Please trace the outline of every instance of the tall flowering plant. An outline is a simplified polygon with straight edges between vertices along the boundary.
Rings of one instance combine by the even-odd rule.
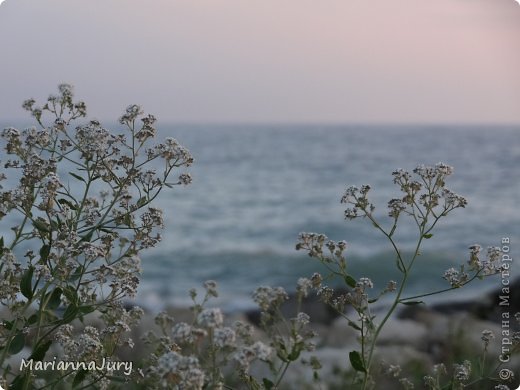
[[[27,370],[16,373],[8,360],[26,348],[25,358],[34,361],[43,361],[49,350],[60,351],[64,360],[89,361],[116,360],[116,349],[121,345],[133,346],[127,332],[141,317],[143,311],[139,307],[126,308],[122,301],[135,295],[140,279],[140,254],[142,250],[153,247],[160,241],[163,218],[161,210],[153,206],[153,201],[165,187],[190,184],[190,174],[182,171],[173,181],[174,172],[191,165],[193,161],[191,154],[172,137],[162,143],[152,144],[156,132],[154,115],[145,115],[139,106],[131,104],[120,118],[121,133],[113,133],[96,120],[85,121],[87,111],[85,103],[75,101],[71,85],[61,84],[57,95],[50,96],[42,107],[37,106],[34,99],[26,100],[22,106],[36,119],[37,126],[20,131],[12,127],[2,130],[4,149],[0,174],[0,219],[4,228],[0,240],[0,303],[3,308],[0,330],[0,362],[4,388],[7,380],[15,388],[30,388],[36,381],[41,387],[54,388],[58,382],[67,381],[83,385],[108,383],[111,373],[100,371],[65,371],[48,383]],[[91,313],[99,314],[103,323],[99,329],[88,325],[81,334],[74,331],[73,325]]]
[[[394,264],[400,275],[400,281],[390,280],[379,292],[373,293],[374,285],[368,277],[355,278],[347,262],[346,255],[347,243],[343,241],[336,242],[328,239],[324,234],[308,233],[301,233],[295,249],[307,251],[310,257],[317,259],[327,267],[330,272],[329,277],[340,277],[351,291],[344,293],[337,293],[324,283],[325,278],[317,273],[310,279],[321,299],[345,319],[352,328],[359,332],[360,348],[349,353],[349,363],[355,373],[353,384],[362,389],[373,388],[374,384],[372,375],[375,350],[379,335],[387,322],[400,305],[412,305],[422,303],[421,298],[460,288],[478,278],[495,274],[501,271],[500,248],[490,247],[485,258],[481,254],[481,246],[471,245],[469,260],[458,268],[449,268],[442,277],[450,284],[446,288],[438,291],[429,291],[413,296],[406,296],[406,287],[412,276],[414,266],[419,260],[423,243],[433,237],[433,232],[439,221],[456,209],[467,206],[467,200],[446,187],[446,180],[453,172],[453,168],[443,163],[439,163],[434,166],[420,165],[411,172],[400,169],[392,173],[393,181],[399,188],[401,196],[390,200],[387,205],[387,215],[390,221],[384,224],[375,213],[376,207],[369,199],[370,185],[364,185],[359,188],[354,186],[348,187],[340,201],[347,206],[344,215],[347,220],[366,219],[389,241],[394,253]],[[415,226],[417,233],[417,240],[414,250],[409,254],[402,250],[394,236],[399,226],[406,217]],[[390,305],[383,314],[376,315],[373,306],[382,296],[393,293]],[[452,385],[458,388],[468,378],[454,379]],[[405,377],[401,381],[404,388],[411,388],[412,384]]]

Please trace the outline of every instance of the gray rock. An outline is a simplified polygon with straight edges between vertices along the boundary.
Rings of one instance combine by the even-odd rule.
[[[319,333],[320,337],[322,337],[322,341],[323,345],[327,347],[342,348],[348,345],[354,345],[357,343],[357,339],[359,335],[359,331],[356,330],[347,324],[347,321],[343,318],[337,318],[324,333]]]
[[[422,349],[425,342],[428,331],[427,327],[423,323],[411,320],[395,318],[390,318],[384,326],[379,336],[378,345],[411,345],[417,348]]]

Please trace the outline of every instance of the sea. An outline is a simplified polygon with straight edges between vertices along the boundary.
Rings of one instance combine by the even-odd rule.
[[[445,269],[458,268],[469,260],[468,247],[478,242],[483,248],[501,245],[505,237],[512,243],[506,248],[520,261],[520,130],[519,126],[347,125],[178,125],[163,127],[160,136],[172,136],[192,152],[196,161],[189,169],[194,183],[164,193],[158,202],[167,217],[162,244],[143,255],[143,280],[138,299],[150,307],[190,304],[188,290],[201,287],[205,280],[216,280],[220,290],[219,304],[231,310],[253,306],[251,292],[260,285],[281,286],[294,292],[298,278],[327,272],[320,263],[295,247],[300,232],[320,232],[334,240],[347,240],[348,246],[346,253],[348,270],[355,277],[370,277],[375,284],[374,291],[384,288],[389,279],[399,280],[400,275],[395,266],[395,257],[390,242],[365,219],[345,220],[341,198],[347,186],[368,184],[372,187],[371,198],[376,207],[375,214],[387,228],[391,222],[387,215],[387,201],[401,195],[390,174],[399,167],[411,171],[419,164],[431,165],[442,161],[454,167],[454,173],[447,181],[447,187],[468,199],[468,207],[456,210],[440,221],[429,240],[425,240],[421,254],[412,274],[407,293],[413,295],[447,288],[448,284],[442,277]],[[493,276],[446,294],[433,296],[429,300],[463,300],[501,286],[501,276]],[[399,248],[408,255],[414,250],[418,237],[417,227],[411,219],[403,218],[395,235]],[[331,286],[341,286],[341,281],[329,280]]]
[[[215,303],[227,310],[244,310],[254,306],[251,294],[258,285],[281,286],[293,292],[299,278],[327,272],[320,263],[295,247],[300,232],[320,232],[334,240],[346,240],[348,244],[346,254],[348,271],[355,277],[370,277],[374,283],[374,291],[382,290],[390,279],[399,281],[400,275],[395,266],[395,257],[390,242],[365,219],[346,220],[340,200],[347,186],[367,184],[371,185],[370,198],[376,207],[375,214],[384,227],[392,226],[385,207],[389,199],[401,196],[393,182],[391,174],[397,167],[412,171],[419,164],[431,165],[442,161],[454,167],[454,173],[447,181],[447,187],[468,199],[467,208],[455,210],[438,223],[431,238],[425,241],[406,291],[407,296],[443,289],[449,286],[442,276],[445,270],[466,263],[469,257],[468,247],[476,243],[483,247],[502,246],[506,237],[510,242],[506,248],[514,260],[510,280],[519,274],[520,252],[520,126],[378,125],[178,125],[159,124],[158,138],[173,137],[190,150],[196,160],[192,166],[176,173],[191,172],[193,184],[163,190],[156,204],[165,211],[165,224],[162,241],[157,247],[142,253],[142,280],[136,302],[151,310],[157,311],[169,306],[186,306],[190,304],[189,290],[195,288],[202,293],[204,280],[215,280],[220,294]],[[501,286],[502,278],[498,274],[445,294],[429,297],[427,301],[472,299],[485,292]],[[403,218],[395,235],[396,242],[407,257],[412,252],[418,239],[417,227],[411,219]],[[326,280],[332,286],[341,286],[341,280]]]

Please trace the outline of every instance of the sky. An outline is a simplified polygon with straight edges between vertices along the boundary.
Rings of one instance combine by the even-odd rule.
[[[201,123],[520,123],[520,5],[513,0],[110,0],[5,0],[0,6],[0,122],[29,119],[20,107],[25,98],[45,99],[62,82],[73,83],[78,98],[86,101],[91,115],[102,120],[115,120],[127,105],[137,103],[164,122]]]

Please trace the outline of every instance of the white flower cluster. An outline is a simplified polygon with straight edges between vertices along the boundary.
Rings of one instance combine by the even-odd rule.
[[[313,286],[313,282],[310,279],[306,278],[299,278],[297,282],[297,291],[298,295],[302,298],[306,298],[308,295]]]
[[[178,172],[179,182],[170,183],[168,179],[177,169],[191,166],[193,158],[187,149],[171,138],[154,144],[156,118],[151,115],[144,116],[141,108],[136,105],[129,106],[120,120],[124,133],[114,133],[94,119],[78,126],[76,120],[86,117],[86,105],[82,102],[75,102],[72,85],[60,84],[58,95],[49,97],[41,108],[33,98],[25,101],[22,106],[36,119],[38,126],[20,131],[12,127],[2,130],[0,140],[6,159],[0,169],[0,221],[9,214],[13,232],[8,243],[0,237],[0,303],[7,307],[13,320],[0,336],[4,346],[16,341],[30,329],[36,328],[34,345],[50,347],[53,342],[61,345],[65,354],[78,359],[111,357],[116,347],[133,345],[133,341],[126,335],[141,315],[138,309],[125,310],[122,301],[134,297],[139,284],[141,269],[140,251],[155,246],[161,239],[160,231],[164,225],[162,211],[153,206],[153,202],[164,187],[192,182],[188,172]],[[94,311],[102,315],[103,331],[88,326],[80,332],[73,329],[78,319]],[[0,356],[0,365],[4,366],[5,359],[18,350],[4,348]],[[21,247],[30,248],[23,261],[16,260]],[[27,308],[34,308],[36,314],[28,319]],[[216,324],[219,320],[216,314],[212,319]]]
[[[214,308],[210,309],[205,309],[199,314],[198,319],[198,323],[202,326],[208,328],[217,328],[222,326],[224,319],[222,311],[218,308]]]
[[[446,177],[450,176],[453,172],[453,168],[446,164],[440,162],[433,166],[418,165],[413,171],[416,176],[415,178],[408,172],[402,169],[395,170],[392,174],[394,183],[398,185],[404,194],[402,198],[393,199],[388,202],[389,216],[397,220],[400,214],[405,213],[412,216],[424,218],[427,214],[431,213],[437,217],[446,214],[456,208],[467,206],[467,200],[463,197],[453,192],[445,187],[445,183]],[[419,209],[420,204],[425,209]],[[441,209],[437,210],[440,205]]]
[[[154,369],[156,374],[161,378],[160,382],[161,388],[171,389],[173,384],[180,389],[202,389],[204,384],[205,374],[200,368],[198,359],[192,356],[184,356],[176,352],[170,351],[160,356]]]
[[[277,287],[275,288],[267,286],[261,286],[254,290],[253,299],[259,306],[263,311],[268,311],[280,305],[289,299],[287,292],[281,287]]]
[[[251,363],[256,359],[265,361],[269,361],[270,357],[272,353],[273,349],[260,341],[258,341],[250,346],[243,346],[233,355],[233,359],[238,363],[239,368],[244,374],[249,372]]]
[[[338,268],[339,272],[344,272],[346,268],[346,260],[344,253],[347,248],[347,242],[342,240],[337,242],[332,240],[329,240],[326,235],[322,234],[301,232],[299,235],[299,241],[296,245],[296,250],[306,250],[309,256],[315,258],[328,265],[333,264]]]
[[[484,342],[486,349],[488,345],[489,345],[490,341],[494,339],[495,337],[494,333],[490,330],[486,330],[488,329],[482,331],[482,335],[481,338]]]
[[[453,288],[458,288],[462,286],[468,282],[469,280],[469,276],[470,275],[465,272],[463,267],[462,266],[460,270],[456,270],[456,269],[452,267],[450,268],[444,272],[443,279],[447,280]]]
[[[469,259],[467,263],[468,265],[468,271],[474,271],[475,275],[490,276],[502,272],[503,268],[503,264],[501,262],[501,249],[498,247],[488,247],[485,259],[481,259],[482,246],[475,244],[469,247],[470,253]],[[471,279],[469,274],[462,265],[458,271],[453,267],[445,271],[443,278],[448,281],[453,288],[458,288],[468,283]]]
[[[346,189],[344,194],[341,199],[341,204],[350,204],[354,207],[350,208],[347,208],[344,213],[346,219],[354,219],[364,215],[370,214],[375,208],[373,204],[368,201],[368,193],[372,187],[369,185],[362,185],[361,188],[355,186],[351,186]]]
[[[470,377],[471,373],[471,364],[472,363],[467,360],[466,360],[461,364],[455,364],[454,367],[454,377],[457,381],[462,382],[468,381]]]
[[[282,320],[278,315],[280,307],[289,297],[283,288],[260,287],[253,294],[263,313],[269,315],[269,323],[263,328],[271,344],[255,339],[254,326],[237,320],[234,324],[226,324],[223,312],[218,308],[204,308],[209,299],[218,296],[216,281],[210,280],[203,283],[206,291],[201,303],[197,301],[196,289],[189,292],[195,304],[191,307],[194,313],[193,323],[179,322],[175,323],[173,318],[162,312],[156,318],[156,322],[164,333],[160,338],[149,332],[146,338],[147,342],[156,348],[154,353],[150,356],[150,369],[139,381],[147,386],[155,386],[158,381],[165,388],[186,388],[195,389],[210,388],[218,389],[224,386],[224,372],[238,374],[236,380],[244,382],[251,388],[260,388],[251,373],[253,365],[263,363],[272,369],[277,366],[279,359],[286,363],[297,360],[302,350],[312,350],[314,345],[310,340],[316,335],[306,329],[311,319],[307,314],[300,312],[286,324],[291,328],[290,334],[279,334],[279,325]],[[302,278],[299,282],[300,287],[304,289],[310,288],[310,280]],[[188,375],[194,370],[201,375]]]

